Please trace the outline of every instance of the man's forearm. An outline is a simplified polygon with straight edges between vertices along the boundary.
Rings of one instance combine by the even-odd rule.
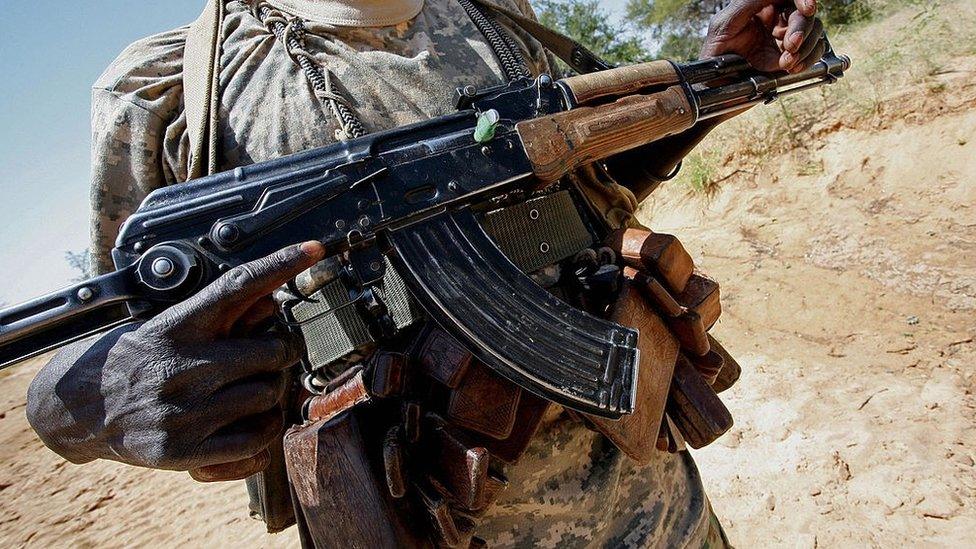
[[[643,200],[658,187],[661,182],[665,181],[687,154],[696,146],[725,118],[704,121],[682,133],[662,139],[652,144],[619,154],[607,160],[606,164],[610,173],[617,182],[631,190],[639,201]]]
[[[121,335],[137,328],[139,324],[130,324],[116,329],[96,339],[81,341],[63,348],[37,374],[28,391],[26,412],[29,423],[47,447],[73,463],[85,463],[101,457],[95,450],[106,447],[102,440],[106,435],[104,401],[101,394],[102,368],[110,351]]]
[[[606,161],[609,172],[616,180],[634,193],[638,201],[642,201],[662,183],[674,175],[674,171],[682,160],[719,124],[747,111],[750,107],[745,108],[702,121],[686,131],[660,140],[648,145],[612,157]]]

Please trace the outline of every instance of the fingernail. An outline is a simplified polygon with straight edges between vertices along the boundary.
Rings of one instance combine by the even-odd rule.
[[[785,52],[782,57],[781,61],[784,68],[788,68],[795,64],[796,60],[793,54],[789,52]]]
[[[802,43],[803,39],[803,32],[797,31],[790,35],[789,45],[788,45],[787,49],[794,51],[798,50]]]
[[[299,247],[304,254],[311,257],[320,257],[324,255],[324,247],[320,242],[316,241],[309,241],[302,243]]]

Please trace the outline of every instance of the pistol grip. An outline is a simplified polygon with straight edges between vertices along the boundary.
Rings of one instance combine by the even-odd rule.
[[[471,211],[466,208],[456,212],[447,212],[392,232],[390,237],[395,253],[390,255],[394,266],[428,314],[481,361],[504,377],[531,392],[575,410],[603,417],[615,418],[633,411],[638,359],[637,331],[595,317],[572,307],[545,291],[524,274],[499,250],[482,229]]]

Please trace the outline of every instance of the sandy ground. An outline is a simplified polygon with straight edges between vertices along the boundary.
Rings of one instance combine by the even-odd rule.
[[[26,389],[43,359],[37,359],[0,373],[0,534],[0,547],[135,547],[149,545],[160,547],[299,547],[291,531],[277,536],[266,535],[262,525],[247,517],[246,492],[242,483],[197,484],[186,474],[145,470],[105,461],[79,466],[68,463],[44,447],[30,429],[24,414]]]
[[[714,333],[743,364],[743,378],[726,399],[736,418],[736,427],[716,444],[695,454],[709,494],[734,543],[741,546],[976,546],[976,399],[976,198],[976,62],[962,58],[941,77],[946,93],[908,94],[889,99],[913,115],[871,131],[843,130],[826,135],[810,150],[772,159],[755,168],[755,175],[731,177],[707,203],[690,200],[680,188],[670,188],[644,207],[644,219],[655,229],[673,231],[696,253],[700,266],[722,283],[724,314]]]
[[[770,159],[750,171],[725,180],[719,192],[705,201],[673,186],[644,206],[643,216],[651,227],[679,235],[704,269],[722,283],[725,313],[715,332],[744,367],[743,379],[726,397],[737,421],[733,431],[712,447],[696,453],[710,496],[734,543],[742,547],[933,546],[976,546],[976,403],[973,396],[976,349],[976,63],[970,57],[942,76],[946,87],[941,93],[889,98],[916,114],[869,130],[852,128],[826,131],[814,149]],[[4,546],[111,547],[127,546],[196,547],[225,546],[270,547],[297,545],[291,532],[271,537],[246,516],[243,485],[198,485],[182,474],[141,470],[107,462],[74,467],[45,449],[25,424],[23,394],[40,360],[0,373],[0,539]]]

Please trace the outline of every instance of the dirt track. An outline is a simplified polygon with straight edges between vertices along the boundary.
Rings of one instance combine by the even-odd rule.
[[[725,180],[720,191],[705,201],[674,185],[643,207],[644,219],[651,227],[679,235],[704,269],[722,283],[725,313],[715,332],[744,367],[743,381],[726,398],[738,421],[733,431],[713,447],[696,453],[709,493],[734,542],[740,546],[822,546],[960,545],[971,542],[976,526],[976,402],[972,394],[976,378],[976,59],[960,59],[939,77],[939,92],[904,94],[886,100],[915,115],[877,127],[827,128],[815,149],[768,159],[750,171]],[[182,474],[144,471],[104,461],[80,467],[64,463],[39,443],[24,420],[24,393],[39,361],[0,373],[0,538],[6,545],[98,547],[133,546],[296,546],[291,533],[269,537],[245,515],[242,485],[199,485]]]
[[[696,456],[715,508],[739,546],[840,546],[951,545],[972,543],[976,525],[976,402],[972,394],[976,381],[976,95],[975,59],[959,59],[943,78],[946,94],[908,94],[890,99],[910,113],[934,112],[889,124],[879,131],[843,130],[827,135],[815,149],[768,160],[752,175],[731,177],[704,207],[672,188],[644,207],[644,217],[653,229],[674,231],[695,251],[704,270],[722,282],[725,312],[715,334],[743,364],[744,376],[727,401],[738,421],[732,433]],[[823,166],[811,175],[798,176],[802,165]]]

